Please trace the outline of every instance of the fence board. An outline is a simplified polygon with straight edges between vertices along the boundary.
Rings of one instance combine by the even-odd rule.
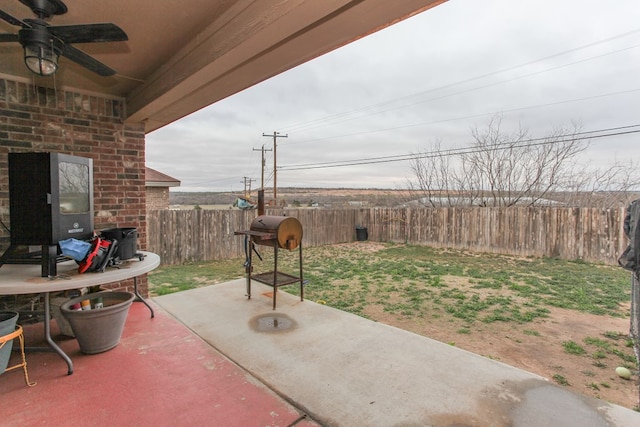
[[[268,215],[284,215],[298,218],[303,226],[303,244],[309,247],[356,241],[355,229],[359,226],[367,227],[370,241],[404,243],[524,256],[543,256],[615,264],[618,256],[627,244],[622,231],[625,209],[534,207],[445,207],[434,209],[429,208],[313,209],[266,209]],[[160,254],[163,264],[168,264],[236,258],[244,255],[244,237],[234,235],[234,231],[247,230],[257,211],[221,210],[157,210],[149,212],[147,217],[148,237],[148,250]]]

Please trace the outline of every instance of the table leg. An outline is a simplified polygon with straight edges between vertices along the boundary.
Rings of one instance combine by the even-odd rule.
[[[59,347],[51,337],[50,322],[51,315],[50,310],[50,295],[47,291],[44,295],[44,335],[45,339],[51,348],[67,363],[68,367],[68,375],[71,375],[73,372],[73,364],[71,360],[67,354]]]
[[[151,315],[151,318],[154,318],[154,311],[152,308],[140,294],[138,290],[137,277],[133,277],[134,283],[134,293],[136,296],[136,300],[141,302],[145,304],[150,311]]]

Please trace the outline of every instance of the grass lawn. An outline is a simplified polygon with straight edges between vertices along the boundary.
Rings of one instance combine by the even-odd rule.
[[[365,307],[372,304],[380,305],[384,311],[409,316],[423,316],[435,310],[469,322],[481,322],[510,321],[522,323],[546,316],[549,307],[565,308],[593,314],[620,317],[629,316],[624,304],[630,300],[630,281],[628,272],[618,267],[543,258],[522,258],[416,246],[385,244],[373,251],[363,251],[352,245],[337,245],[304,249],[304,277],[310,281],[305,288],[305,298],[366,317]],[[162,295],[244,277],[243,259],[230,260],[162,267],[149,274],[151,295]],[[297,251],[289,252],[280,250],[279,264],[282,271],[297,272]],[[265,261],[261,262],[254,256],[255,271],[272,269],[272,248],[258,247]],[[284,288],[289,293],[297,293],[296,286]]]

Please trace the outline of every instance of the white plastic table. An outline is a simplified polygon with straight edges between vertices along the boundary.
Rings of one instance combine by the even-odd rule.
[[[69,376],[73,373],[73,364],[71,360],[50,336],[50,293],[100,285],[117,282],[133,278],[136,297],[146,305],[154,316],[153,310],[144,300],[138,291],[136,278],[155,269],[160,263],[160,257],[154,253],[142,251],[137,251],[143,256],[142,261],[137,257],[122,262],[117,268],[109,267],[103,273],[98,272],[78,273],[78,264],[71,260],[57,264],[57,276],[51,279],[41,276],[41,266],[37,264],[6,264],[0,267],[0,295],[39,294],[44,294],[44,336],[47,343],[67,364]]]

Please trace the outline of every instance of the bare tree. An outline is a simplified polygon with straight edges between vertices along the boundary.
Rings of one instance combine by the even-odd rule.
[[[422,194],[422,199],[424,204],[430,207],[437,207],[454,203],[457,193],[453,191],[443,191],[447,189],[458,189],[465,184],[456,176],[457,170],[449,163],[452,157],[441,155],[440,141],[436,141],[433,151],[436,155],[426,157],[421,161],[416,161],[412,163],[412,168],[414,175],[417,180],[415,184],[409,183],[412,194]]]
[[[584,165],[574,165],[574,170],[571,179],[567,180],[567,187],[563,189],[564,203],[569,206],[587,206],[605,208],[627,206],[632,200],[637,199],[640,195],[629,190],[640,187],[639,164],[631,158],[625,161],[618,160],[606,168],[592,168],[586,174]]]
[[[419,153],[411,166],[415,181],[408,183],[413,197],[426,206],[511,206],[518,205],[531,206],[546,203],[551,199],[563,204],[580,205],[599,199],[599,205],[618,206],[627,202],[629,198],[601,197],[605,189],[610,197],[613,192],[625,192],[639,184],[638,175],[632,164],[626,165],[616,164],[607,169],[593,170],[577,166],[576,157],[589,147],[589,142],[580,133],[580,124],[572,123],[570,127],[556,127],[544,138],[532,139],[526,129],[520,128],[510,134],[502,130],[502,118],[498,116],[491,119],[485,128],[472,130],[473,144],[465,149],[442,150],[439,140],[427,153]]]

